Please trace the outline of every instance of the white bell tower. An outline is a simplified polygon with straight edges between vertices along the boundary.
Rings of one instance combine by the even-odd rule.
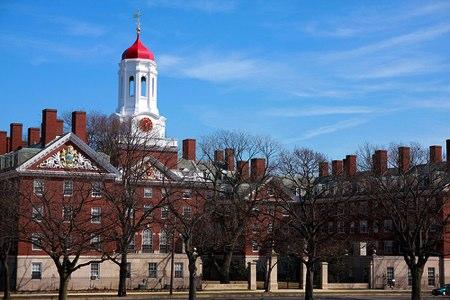
[[[119,82],[117,115],[122,119],[132,119],[141,131],[146,132],[152,135],[152,139],[158,139],[160,143],[167,145],[174,143],[174,145],[168,145],[176,147],[176,141],[165,138],[166,118],[160,115],[157,104],[157,66],[154,55],[140,40],[140,25],[139,14],[137,14],[137,26],[136,30],[137,34],[136,42],[123,52],[118,72]]]

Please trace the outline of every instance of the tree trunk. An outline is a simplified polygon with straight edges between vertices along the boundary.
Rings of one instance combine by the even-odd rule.
[[[313,300],[313,282],[314,274],[313,265],[309,263],[306,264],[306,273],[305,298],[303,299],[308,300]]]
[[[8,257],[5,258],[1,260],[3,271],[4,269],[4,286],[3,299],[7,300],[11,299],[10,294],[10,278],[8,262]]]
[[[230,281],[230,272],[232,257],[232,252],[227,252],[224,257],[220,272],[221,278],[221,283],[226,283],[227,285]]]
[[[270,281],[272,269],[272,255],[269,255],[268,263],[267,267],[265,283],[265,292],[269,292],[270,290]]]
[[[196,270],[197,272],[196,263],[196,259],[193,254],[189,255],[188,256],[189,264],[188,268],[189,270],[189,300],[195,300],[196,298],[197,281],[197,277]]]
[[[421,283],[423,272],[423,267],[419,267],[415,265],[410,269],[411,273],[412,285],[411,300],[420,300],[421,298]]]
[[[65,274],[59,274],[60,278],[59,288],[58,293],[58,300],[66,300],[67,298],[68,289],[69,279],[69,275],[64,273]]]
[[[126,249],[121,255],[121,261],[119,265],[119,277],[118,296],[121,297],[125,297],[127,294],[126,284],[127,274],[127,254]]]

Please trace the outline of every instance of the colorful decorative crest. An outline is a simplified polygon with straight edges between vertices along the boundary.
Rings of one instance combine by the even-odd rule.
[[[73,146],[70,145],[60,151],[59,151],[44,161],[39,165],[39,168],[64,169],[78,169],[95,170],[99,169],[88,159],[81,154],[76,151]]]

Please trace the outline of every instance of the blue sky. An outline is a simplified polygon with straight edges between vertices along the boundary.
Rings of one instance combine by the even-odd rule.
[[[23,122],[25,126],[39,126],[41,109],[48,107],[62,112],[77,109],[110,113],[115,111],[117,103],[117,71],[121,53],[135,41],[133,13],[139,8],[142,13],[142,40],[155,54],[159,69],[159,109],[168,119],[168,135],[180,139],[188,137],[196,138],[220,128],[244,130],[254,133],[271,135],[288,147],[305,146],[324,152],[331,158],[339,158],[354,151],[362,142],[381,144],[416,141],[425,145],[442,144],[450,135],[450,1],[232,1],[210,0],[88,1],[4,1],[0,2],[0,100],[1,106],[0,128],[7,129],[10,122]]]

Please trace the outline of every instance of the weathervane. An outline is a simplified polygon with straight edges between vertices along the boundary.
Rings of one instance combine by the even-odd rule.
[[[134,19],[136,19],[136,28],[137,34],[140,34],[140,18],[142,15],[139,9],[133,16]]]

